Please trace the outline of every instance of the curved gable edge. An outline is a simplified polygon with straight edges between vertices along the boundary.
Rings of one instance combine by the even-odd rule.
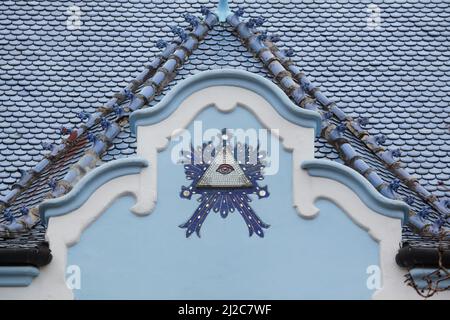
[[[44,221],[47,225],[49,217],[54,217],[64,215],[73,211],[83,205],[93,193],[94,191],[107,182],[115,178],[127,175],[136,174],[140,173],[142,169],[148,166],[148,161],[142,158],[134,157],[135,158],[130,158],[115,160],[102,165],[94,169],[84,176],[75,186],[71,191],[62,197],[48,200],[42,203],[39,208],[39,212],[42,221]]]
[[[387,217],[399,219],[406,221],[409,211],[409,207],[401,201],[389,199],[383,196],[362,176],[356,171],[341,164],[327,160],[309,160],[302,162],[301,167],[308,171],[309,175],[331,179],[344,184],[357,194],[360,199],[371,209]]]
[[[316,112],[300,108],[293,103],[280,88],[270,81],[260,76],[241,70],[223,69],[219,70],[205,71],[190,77],[176,85],[154,108],[141,109],[134,112],[130,115],[130,128],[135,135],[137,126],[151,125],[159,122],[169,117],[188,96],[195,92],[209,87],[226,85],[244,88],[253,91],[266,99],[283,118],[298,125],[314,129],[316,137],[320,134],[321,126],[321,116]]]

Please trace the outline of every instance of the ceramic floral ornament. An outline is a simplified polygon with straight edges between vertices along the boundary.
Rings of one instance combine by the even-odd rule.
[[[265,152],[251,146],[238,142],[233,144],[231,134],[225,134],[225,128],[221,137],[221,142],[216,146],[211,141],[196,149],[191,146],[191,150],[184,155],[185,170],[186,178],[192,181],[189,186],[182,186],[180,194],[182,198],[190,199],[194,195],[198,195],[200,204],[188,221],[179,226],[186,229],[186,238],[195,232],[200,238],[200,230],[207,216],[212,211],[220,214],[222,218],[226,218],[228,214],[237,211],[242,217],[248,228],[250,237],[255,233],[260,237],[264,237],[264,230],[270,226],[263,222],[253,210],[250,205],[251,199],[250,195],[256,195],[259,199],[269,197],[267,186],[260,186],[258,181],[263,180],[263,175]],[[209,155],[209,160],[205,159],[205,155]],[[205,161],[195,161],[201,158]]]

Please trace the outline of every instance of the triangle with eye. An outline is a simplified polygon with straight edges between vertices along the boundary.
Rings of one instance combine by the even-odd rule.
[[[253,187],[253,184],[245,174],[241,167],[234,158],[232,150],[227,146],[222,148],[221,148],[209,166],[203,174],[196,186],[199,188],[249,188]]]

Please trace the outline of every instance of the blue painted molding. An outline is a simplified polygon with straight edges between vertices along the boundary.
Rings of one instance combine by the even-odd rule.
[[[115,178],[127,175],[140,173],[142,169],[148,166],[148,162],[146,159],[134,157],[136,158],[130,158],[115,160],[102,165],[94,169],[85,175],[75,186],[69,193],[61,197],[44,201],[39,207],[39,213],[43,222],[48,223],[48,219],[52,217],[64,215],[78,208],[85,203],[91,194],[105,183]]]
[[[167,118],[178,108],[182,101],[195,92],[209,87],[218,86],[232,86],[244,88],[252,91],[265,98],[283,118],[298,125],[315,129],[315,135],[318,136],[321,130],[321,118],[318,112],[303,109],[295,105],[278,86],[263,77],[243,70],[226,69],[205,71],[190,77],[181,82],[172,89],[157,105],[152,108],[141,109],[134,112],[130,115],[130,128],[135,135],[137,126],[142,126],[155,124]]]
[[[328,160],[310,160],[308,161],[304,161],[301,165],[302,168],[308,171],[309,175],[314,176],[332,179],[345,185],[355,192],[366,205],[373,210],[385,216],[400,219],[405,222],[408,216],[409,209],[408,205],[401,201],[389,199],[381,195],[364,177],[354,170],[344,165]]]
[[[30,285],[33,279],[39,275],[39,269],[35,267],[27,266],[2,266],[0,269],[0,287],[25,287]]]

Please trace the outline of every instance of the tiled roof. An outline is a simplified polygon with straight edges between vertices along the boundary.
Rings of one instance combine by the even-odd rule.
[[[450,173],[448,114],[450,90],[449,80],[450,6],[443,1],[409,1],[400,5],[395,2],[351,1],[231,1],[232,9],[239,5],[245,9],[246,18],[265,17],[264,29],[281,37],[279,45],[294,49],[295,53],[291,58],[326,95],[334,100],[349,115],[369,118],[368,130],[372,135],[385,134],[387,145],[401,147],[403,161],[411,172],[417,175],[421,184],[438,196],[449,195],[444,186],[439,186],[438,181],[448,184]],[[70,31],[65,27],[67,3],[43,2],[8,2],[0,17],[0,58],[6,71],[0,75],[0,145],[1,187],[3,196],[18,178],[17,168],[28,169],[42,159],[41,141],[58,142],[60,125],[79,127],[78,111],[93,113],[115,92],[129,83],[142,67],[161,51],[154,45],[158,39],[170,40],[169,26],[175,23],[185,26],[183,13],[197,13],[201,5],[210,1],[147,1],[130,1],[124,4],[111,1],[90,2],[82,6],[82,30]],[[217,25],[201,43],[168,86],[149,105],[154,105],[162,95],[180,80],[200,71],[216,68],[242,68],[271,78],[260,61],[253,57],[226,25]],[[40,202],[50,189],[47,184],[51,176],[63,177],[70,165],[78,160],[87,144],[82,138],[68,155],[52,166],[14,201],[12,207],[16,212],[24,205],[30,207]],[[135,141],[126,126],[101,160],[106,161],[133,154]],[[396,177],[357,139],[347,131],[345,136],[369,165],[374,168],[387,183]],[[382,30],[367,30],[367,6],[376,2],[382,10]],[[316,156],[339,161],[339,154],[321,137],[316,144]],[[1,241],[0,246],[31,245],[27,237],[43,238],[43,227],[37,227],[29,236]],[[405,228],[405,239],[422,243],[424,239]],[[415,196],[414,210],[419,212],[425,201]],[[399,194],[411,194],[405,186],[400,186]]]

